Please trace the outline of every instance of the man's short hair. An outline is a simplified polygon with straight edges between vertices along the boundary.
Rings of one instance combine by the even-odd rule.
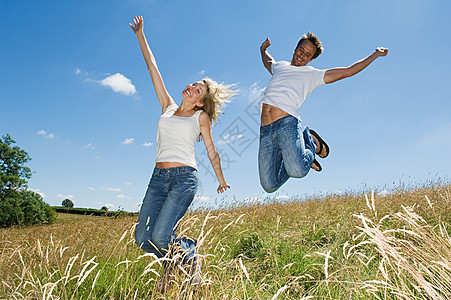
[[[296,49],[304,42],[302,41],[308,40],[314,44],[316,46],[317,50],[313,56],[312,59],[314,59],[318,57],[322,52],[324,49],[321,42],[317,36],[311,32],[307,32],[309,33],[302,35],[302,36],[298,43],[296,47]]]

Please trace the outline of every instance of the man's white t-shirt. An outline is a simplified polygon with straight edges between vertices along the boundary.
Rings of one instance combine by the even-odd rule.
[[[324,77],[326,70],[317,69],[310,66],[292,66],[288,61],[280,61],[271,64],[271,70],[273,75],[271,80],[267,86],[263,97],[259,104],[261,114],[263,103],[264,103],[274,106],[300,119],[298,112],[299,108],[305,100],[308,95],[316,88],[324,84]]]

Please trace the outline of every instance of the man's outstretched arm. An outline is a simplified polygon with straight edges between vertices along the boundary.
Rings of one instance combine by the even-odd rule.
[[[335,68],[327,70],[324,76],[324,82],[327,84],[352,76],[358,73],[364,69],[372,62],[377,58],[381,56],[386,56],[388,53],[388,48],[378,47],[372,54],[365,58],[356,62],[350,66],[345,68]]]
[[[272,63],[275,62],[274,58],[271,56],[267,50],[267,49],[271,44],[271,43],[268,36],[267,38],[260,47],[260,49],[262,60],[263,63],[265,68],[272,74],[271,67]]]

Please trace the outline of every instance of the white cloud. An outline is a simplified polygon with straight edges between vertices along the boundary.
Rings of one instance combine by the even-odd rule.
[[[124,184],[129,186],[132,185],[132,182],[127,181],[127,182],[124,183]]]
[[[97,190],[93,187],[88,187],[89,190],[93,191]]]
[[[211,200],[211,198],[207,196],[200,196],[196,195],[194,198],[194,200],[200,201],[204,201],[206,202]]]
[[[120,192],[123,191],[119,188],[105,187],[104,188],[105,190],[110,191],[116,192]]]
[[[125,95],[132,95],[136,93],[136,89],[134,85],[132,84],[130,79],[126,78],[123,74],[117,73],[116,74],[109,76],[99,82],[104,86],[109,87],[115,92],[121,93]]]
[[[244,201],[247,204],[255,205],[256,204],[261,204],[262,202],[262,200],[260,198],[256,197],[246,197]]]
[[[233,135],[227,134],[221,138],[218,142],[218,144],[223,144],[234,143],[240,139],[244,137],[245,136],[241,134]]]
[[[259,86],[259,82],[254,82],[250,87],[248,90],[248,99],[250,103],[256,103],[256,101],[258,101],[262,98],[264,91],[266,87],[263,87],[263,88]]]
[[[153,145],[154,144],[150,142],[146,142],[142,144],[144,147],[149,147]]]
[[[291,198],[290,196],[284,195],[278,195],[280,196],[276,196],[275,199],[278,200],[290,200]]]
[[[75,68],[74,73],[77,75],[81,75],[79,74],[86,76],[88,76],[91,75],[87,72],[83,71],[79,68]],[[91,79],[87,78],[89,79],[85,79],[85,81],[96,81]]]
[[[108,204],[102,205],[110,209],[111,208],[115,207],[116,206],[110,203],[106,203]]]
[[[120,199],[128,200],[132,199],[132,198],[123,194],[120,194],[115,198]]]
[[[121,143],[124,144],[130,144],[134,143],[134,140],[136,139],[132,138],[127,138]]]
[[[202,70],[198,73],[203,76],[204,74],[205,76],[206,71],[204,70]]]
[[[95,144],[89,143],[84,146],[82,147],[85,149],[94,149],[97,147],[94,145]]]
[[[29,190],[38,194],[43,198],[47,198],[47,197],[44,193],[39,190],[41,189],[29,189]]]
[[[48,134],[46,130],[39,130],[37,133],[37,135],[42,135],[47,138],[50,139],[52,139],[56,136],[53,133],[49,134]]]
[[[71,199],[71,201],[74,197],[74,195],[67,195],[59,194],[55,196],[62,199]]]

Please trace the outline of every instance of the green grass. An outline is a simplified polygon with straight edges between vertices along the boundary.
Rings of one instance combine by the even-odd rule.
[[[403,187],[384,197],[360,193],[349,193],[345,195],[331,195],[302,202],[274,203],[207,212],[199,211],[187,214],[182,220],[177,231],[199,240],[199,252],[202,256],[202,284],[195,289],[182,273],[177,276],[174,286],[163,295],[155,288],[162,270],[161,261],[145,253],[134,244],[133,231],[137,217],[110,218],[81,215],[58,214],[58,222],[52,225],[4,229],[0,230],[0,271],[1,287],[0,298],[81,299],[334,299],[447,299],[451,293],[451,243],[448,233],[450,229],[451,190],[449,183],[429,183],[415,188]]]
[[[55,223],[59,224],[68,223],[73,223],[87,221],[93,221],[93,222],[97,221],[101,219],[107,219],[108,217],[101,216],[85,215],[79,214],[61,213],[57,213],[57,218]]]

